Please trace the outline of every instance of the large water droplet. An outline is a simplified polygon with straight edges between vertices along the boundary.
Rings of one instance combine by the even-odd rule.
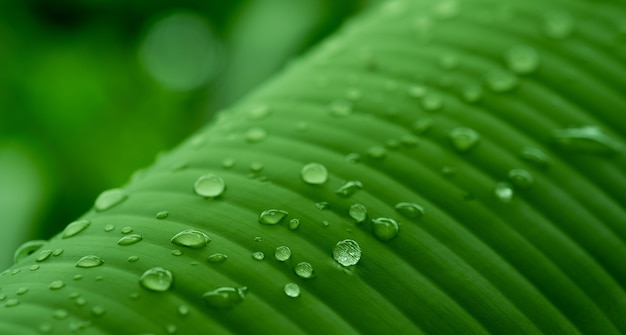
[[[125,200],[128,196],[125,190],[121,189],[111,189],[103,192],[96,198],[95,202],[94,207],[96,211],[104,211],[109,209],[119,204]]]
[[[207,246],[211,239],[207,234],[201,231],[193,229],[189,229],[180,232],[171,238],[171,242],[176,245],[181,246],[192,248],[202,248]]]
[[[583,153],[608,154],[622,152],[624,145],[618,140],[612,138],[596,126],[581,126],[555,130],[552,137],[557,144],[566,149]]]
[[[549,164],[549,158],[544,152],[537,148],[531,147],[524,147],[520,154],[521,158],[534,164],[542,168],[547,168]]]
[[[130,234],[120,238],[117,243],[118,245],[122,246],[126,246],[134,244],[139,242],[143,239],[142,235],[136,234]]]
[[[458,127],[451,130],[449,134],[449,138],[454,148],[459,152],[467,152],[477,145],[480,139],[479,133],[474,130],[470,128],[462,127]]]
[[[357,223],[361,223],[364,222],[367,218],[367,210],[365,206],[361,204],[354,204],[352,205],[351,205],[348,211],[349,216]]]
[[[236,288],[232,287],[222,287],[211,291],[204,293],[203,298],[206,303],[209,307],[220,309],[224,309],[231,308],[240,303],[244,300],[245,294],[247,291],[247,287]]]
[[[33,240],[24,243],[19,247],[17,249],[14,254],[14,263],[17,263],[27,257],[31,255],[41,248],[41,247],[48,242],[44,240]]]
[[[50,283],[48,287],[51,290],[59,290],[65,287],[65,283],[63,281],[59,280],[58,280]]]
[[[220,196],[225,190],[226,186],[224,180],[220,177],[214,174],[206,174],[199,177],[196,181],[194,185],[194,189],[195,193],[201,196],[210,198],[214,198]]]
[[[87,268],[91,268],[100,266],[104,264],[104,260],[99,257],[94,255],[87,255],[79,259],[75,265],[76,267]]]
[[[396,237],[399,231],[399,224],[395,220],[390,218],[381,217],[372,220],[372,229],[375,236],[380,240],[385,241],[389,241]]]
[[[25,294],[29,291],[29,288],[25,287],[21,287],[17,289],[16,292],[17,295],[21,296]]]
[[[333,249],[333,258],[340,264],[344,266],[350,266],[354,265],[358,263],[361,257],[361,251],[360,247],[356,241],[350,239],[346,239],[337,243]]]
[[[277,260],[283,262],[289,259],[290,258],[292,253],[290,248],[286,246],[280,246],[275,249],[274,255],[276,259]]]
[[[246,140],[250,143],[255,143],[263,141],[267,136],[267,132],[265,129],[256,127],[258,128],[253,128],[249,129],[246,133]]]
[[[540,61],[539,54],[534,48],[527,46],[520,45],[509,49],[505,52],[504,57],[505,61],[510,69],[514,72],[520,74],[528,74],[534,72],[539,67]]]
[[[335,191],[336,194],[342,197],[347,198],[351,196],[357,191],[362,189],[363,187],[362,183],[359,181],[347,181],[347,182],[340,187],[340,188]]]
[[[328,173],[326,167],[319,163],[309,163],[302,168],[301,173],[302,180],[306,183],[314,185],[318,185],[323,184],[327,181],[328,177]]]
[[[294,298],[298,297],[300,294],[300,287],[295,283],[287,283],[284,287],[284,291],[287,296]]]
[[[314,275],[314,271],[313,267],[310,263],[306,262],[300,262],[294,267],[294,271],[299,277],[307,279],[312,278]]]
[[[221,263],[227,260],[228,256],[224,254],[220,253],[215,253],[208,256],[207,261],[211,263]]]
[[[418,204],[406,202],[400,202],[395,205],[395,209],[401,214],[406,217],[412,219],[421,218],[424,214],[424,208]]]
[[[277,223],[281,222],[288,214],[289,213],[283,210],[274,209],[270,209],[265,211],[260,214],[259,221],[261,224],[272,225],[279,224]]]
[[[534,181],[533,176],[527,170],[521,169],[513,169],[508,172],[508,177],[511,183],[516,187],[520,189],[527,189],[531,187]]]
[[[158,292],[166,291],[170,288],[173,282],[174,278],[172,272],[163,268],[159,267],[154,267],[144,272],[140,277],[139,284],[146,289],[153,291],[160,291]]]
[[[518,84],[518,80],[517,76],[512,73],[508,71],[500,70],[492,70],[486,74],[485,79],[488,87],[494,92],[499,93],[503,93],[511,90],[515,88]]]
[[[39,254],[36,259],[36,262],[40,262],[44,261],[49,258],[52,254],[53,253],[52,250],[48,249],[44,250],[42,250]]]
[[[494,193],[496,197],[497,198],[501,201],[505,203],[508,203],[512,201],[514,195],[514,191],[512,186],[510,183],[506,182],[498,182],[494,188]]]
[[[5,307],[14,307],[19,305],[20,303],[19,299],[15,298],[11,298],[11,299],[6,300],[5,305]]]
[[[90,221],[89,220],[81,219],[68,224],[64,230],[63,235],[62,233],[62,238],[67,238],[72,237],[78,234],[84,230],[90,225]]]

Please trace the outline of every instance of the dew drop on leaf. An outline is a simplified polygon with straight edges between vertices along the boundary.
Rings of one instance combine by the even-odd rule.
[[[111,224],[107,224],[106,226],[105,224],[104,231],[106,232],[110,232],[114,230],[115,229],[115,225]]]
[[[252,258],[259,261],[263,260],[265,258],[265,254],[263,252],[259,251],[252,253]]]
[[[395,205],[395,207],[396,211],[406,217],[412,219],[421,218],[424,214],[424,208],[421,206],[417,204],[408,202],[400,202]]]
[[[337,100],[333,102],[329,105],[330,116],[340,117],[345,117],[351,115],[353,111],[352,103],[348,101],[344,100]]]
[[[87,255],[79,259],[75,265],[76,267],[85,268],[91,268],[100,266],[104,264],[104,260],[99,257],[94,255]]]
[[[375,237],[382,241],[389,241],[396,237],[399,231],[399,226],[398,222],[393,219],[384,217],[380,217],[372,220],[372,230]]]
[[[228,256],[224,254],[220,253],[215,253],[208,256],[207,261],[211,263],[221,263],[227,260]]]
[[[177,310],[179,315],[184,317],[188,315],[189,315],[190,311],[189,307],[186,305],[180,305]]]
[[[502,93],[507,92],[515,88],[518,84],[518,79],[516,75],[508,71],[500,70],[492,70],[486,74],[485,80],[488,87],[494,92],[498,93]]]
[[[121,189],[111,189],[103,192],[96,198],[95,202],[94,207],[96,211],[104,211],[116,206],[122,202],[127,199],[128,195],[125,190]]]
[[[288,214],[289,213],[283,210],[274,209],[270,209],[265,211],[264,211],[260,214],[259,221],[261,224],[272,225],[279,224],[277,223],[281,222]]]
[[[63,281],[59,280],[58,280],[50,283],[48,287],[51,290],[59,290],[65,287],[65,283]]]
[[[17,263],[27,257],[31,255],[43,247],[48,241],[42,240],[32,240],[22,244],[21,246],[17,248],[14,254],[14,263]]]
[[[19,305],[20,303],[19,299],[15,298],[11,298],[11,299],[6,300],[5,305],[5,307],[14,307]]]
[[[349,163],[355,164],[361,161],[361,155],[357,153],[350,153],[345,156],[346,161],[351,162]]]
[[[531,187],[534,181],[533,176],[527,170],[523,169],[513,169],[508,172],[508,178],[511,183],[516,187],[520,189],[527,189]]]
[[[428,94],[422,99],[421,104],[422,108],[427,111],[433,112],[439,110],[443,107],[443,98],[440,96],[436,94]]]
[[[521,74],[529,74],[537,70],[540,64],[540,60],[538,52],[534,48],[527,46],[523,45],[519,45],[511,48],[506,51],[504,55],[505,61],[510,70],[516,73]]]
[[[16,292],[17,295],[21,296],[25,294],[29,291],[29,288],[25,287],[21,287],[17,289]]]
[[[312,278],[314,275],[314,271],[313,267],[310,263],[306,262],[300,262],[294,267],[294,271],[299,277],[307,279]]]
[[[479,133],[474,130],[470,128],[462,127],[458,127],[451,130],[449,134],[449,138],[454,148],[459,152],[467,152],[477,145],[480,139]]]
[[[62,254],[63,254],[64,250],[65,249],[59,248],[57,249],[56,249],[52,252],[52,256],[58,256]]]
[[[512,201],[514,195],[514,191],[512,186],[510,183],[506,182],[498,182],[494,188],[494,195],[495,195],[497,199],[505,203],[508,203]]]
[[[257,128],[252,128],[247,131],[245,135],[246,136],[246,140],[250,143],[257,143],[263,141],[267,136],[267,132],[265,129],[256,127]]]
[[[133,232],[133,228],[129,226],[128,226],[121,228],[121,233],[124,234],[128,234],[132,232]]]
[[[165,211],[161,211],[157,213],[156,212],[155,218],[161,220],[167,218],[169,216],[169,212]]]
[[[206,174],[199,177],[196,181],[194,185],[194,189],[195,193],[201,196],[210,198],[214,198],[220,196],[225,191],[226,185],[222,178],[214,174]]]
[[[270,107],[266,105],[259,105],[250,109],[247,114],[250,119],[255,120],[262,119],[270,115],[272,111]]]
[[[555,130],[552,135],[553,140],[560,146],[565,149],[577,152],[584,153],[608,154],[617,153],[623,151],[623,144],[619,141],[609,136],[598,127],[594,126],[583,126]]]
[[[327,181],[328,177],[328,173],[326,168],[323,164],[313,162],[305,165],[301,171],[301,177],[304,182],[308,184],[314,185],[318,185],[323,184]]]
[[[96,305],[92,307],[91,310],[92,315],[97,316],[95,317],[100,317],[106,314],[106,310],[104,307],[97,305]]]
[[[136,234],[130,234],[120,238],[117,243],[118,245],[123,246],[128,246],[139,242],[143,239],[142,235]]]
[[[365,206],[361,204],[354,204],[352,205],[351,205],[348,211],[349,216],[357,223],[361,223],[364,222],[367,218],[367,210]]]
[[[38,255],[36,259],[36,262],[42,262],[49,258],[52,254],[52,250],[48,249],[44,249],[46,250],[42,250]]]
[[[479,85],[470,85],[463,87],[461,92],[461,96],[463,100],[469,103],[475,103],[481,100],[483,96],[483,90],[481,86]]]
[[[572,17],[567,13],[563,12],[552,12],[545,15],[542,29],[545,35],[550,38],[557,39],[562,39],[566,38],[571,35],[575,27],[574,21]]]
[[[64,230],[62,236],[63,239],[67,238],[72,237],[78,234],[83,231],[89,226],[91,222],[89,220],[81,219],[68,224]]]
[[[191,248],[203,248],[207,246],[211,239],[207,234],[201,231],[193,229],[189,229],[180,232],[171,238],[171,242],[176,245]]]
[[[329,202],[323,201],[321,202],[319,202],[315,203],[315,207],[320,210],[326,210],[330,208],[330,206]]]
[[[40,267],[40,265],[38,264],[34,264],[28,269],[31,271],[35,271],[39,269]]]
[[[210,291],[203,294],[203,299],[208,306],[212,308],[225,309],[232,308],[243,301],[246,293],[248,289],[245,287],[236,288],[232,287],[223,287]]]
[[[280,246],[275,249],[274,255],[277,261],[283,262],[289,259],[290,258],[292,253],[290,248],[286,246]]]
[[[351,196],[357,191],[362,189],[363,187],[362,183],[359,181],[348,181],[345,183],[339,188],[335,191],[336,194],[342,197],[347,198]]]
[[[127,259],[128,262],[131,263],[137,262],[139,259],[139,257],[134,255],[133,256],[129,256]]]
[[[298,229],[300,225],[300,220],[296,218],[292,219],[291,219],[288,224],[288,229],[293,231]]]
[[[146,289],[160,292],[169,290],[173,282],[174,278],[172,272],[163,268],[159,267],[154,267],[144,272],[140,277],[139,284]]]
[[[346,239],[337,243],[333,249],[333,259],[343,266],[350,266],[354,265],[358,263],[361,257],[361,251],[360,247],[356,241],[350,239]]]
[[[260,162],[252,162],[249,167],[251,172],[257,173],[263,170],[264,167],[262,163]]]
[[[430,118],[423,118],[425,119],[421,119],[414,121],[412,125],[411,124],[412,129],[416,134],[421,135],[429,131],[433,126],[434,121]]]
[[[520,157],[523,159],[534,164],[539,167],[543,168],[547,168],[549,165],[549,158],[544,152],[537,148],[531,147],[525,147],[521,150]]]
[[[286,283],[284,287],[284,291],[287,296],[293,298],[300,296],[300,287],[295,283]]]
[[[229,169],[234,167],[236,163],[235,159],[231,158],[225,158],[222,162],[222,167],[225,169]]]
[[[375,146],[370,147],[367,151],[367,155],[372,158],[375,159],[382,159],[386,157],[387,153],[387,151],[384,146],[375,145],[377,146]]]

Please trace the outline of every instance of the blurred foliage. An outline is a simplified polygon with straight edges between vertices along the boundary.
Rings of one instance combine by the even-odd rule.
[[[143,0],[130,1],[112,0],[13,0],[0,3],[0,158],[0,201],[4,219],[1,233],[13,248],[28,239],[49,237],[90,208],[94,198],[102,190],[124,184],[135,169],[151,164],[157,152],[172,147],[207,121],[215,111],[226,106],[285,64],[291,58],[333,31],[350,15],[365,5],[365,0],[242,0],[220,1],[190,0],[185,1]],[[169,85],[167,76],[181,75],[176,82],[195,75],[190,64],[206,71],[189,85]],[[0,267],[4,268],[10,261],[10,255],[0,255]],[[173,29],[155,32],[167,19]],[[154,67],[162,69],[161,75],[154,73]],[[181,28],[179,22],[193,22]],[[194,59],[187,57],[197,52]]]

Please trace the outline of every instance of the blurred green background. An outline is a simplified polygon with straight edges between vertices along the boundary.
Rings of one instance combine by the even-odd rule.
[[[103,0],[11,0],[0,3],[0,237],[0,270],[10,266],[14,249],[27,240],[49,238],[90,208],[96,195],[106,189],[123,185],[134,171],[151,163],[158,152],[171,148],[210,119],[213,113],[231,103],[281,67],[292,58],[338,28],[344,20],[372,0],[231,0],[227,1]]]

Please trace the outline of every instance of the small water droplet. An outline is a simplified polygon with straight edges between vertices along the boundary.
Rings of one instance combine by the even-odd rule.
[[[349,162],[355,164],[361,161],[361,155],[357,153],[350,153],[346,155],[345,159]]]
[[[265,258],[265,254],[262,252],[261,251],[257,251],[252,253],[252,258],[259,261],[264,259]]]
[[[612,138],[596,126],[584,126],[580,127],[573,127],[555,130],[552,135],[553,140],[560,146],[565,149],[577,152],[599,154],[611,154],[621,152],[623,151],[623,144],[618,140]]]
[[[424,214],[424,208],[421,206],[415,203],[404,202],[400,202],[395,205],[396,212],[397,211],[404,216],[411,219],[421,218]]]
[[[165,211],[161,211],[157,213],[156,212],[155,218],[160,220],[165,219],[169,216],[169,212]]]
[[[531,187],[534,181],[533,176],[527,170],[521,169],[513,169],[508,172],[508,177],[511,183],[516,187],[520,189],[527,189]]]
[[[101,281],[105,278],[103,277],[105,276],[99,275],[94,278],[96,282],[97,281]]]
[[[65,283],[64,282],[60,280],[56,280],[56,281],[51,282],[48,287],[51,290],[59,290],[65,287]]]
[[[220,196],[225,190],[226,186],[224,180],[220,177],[214,174],[206,174],[199,177],[196,181],[194,185],[194,189],[195,193],[201,196],[210,198],[214,198]]]
[[[225,169],[230,169],[234,167],[236,163],[235,159],[231,158],[225,158],[222,162],[222,167]]]
[[[407,91],[408,95],[414,98],[423,98],[426,94],[428,91],[426,87],[426,86],[420,84],[416,84],[408,87]]]
[[[166,333],[169,334],[176,334],[178,330],[178,327],[174,324],[169,324],[165,326]]]
[[[133,228],[129,226],[125,226],[127,227],[123,227],[121,231],[122,234],[128,234],[132,232],[133,232]]]
[[[64,230],[63,235],[62,233],[62,238],[67,238],[72,237],[78,234],[83,231],[89,226],[91,222],[89,220],[81,219],[68,224]]]
[[[354,204],[352,205],[351,205],[348,211],[349,216],[357,223],[361,223],[364,222],[367,218],[367,210],[365,206],[361,204]]]
[[[39,269],[40,267],[40,265],[38,264],[34,264],[28,269],[31,271],[35,271]]]
[[[340,187],[340,188],[335,191],[336,194],[342,197],[347,198],[351,196],[357,191],[362,189],[363,187],[362,183],[359,181],[347,181],[347,182]]]
[[[103,192],[96,198],[95,202],[94,207],[96,211],[104,211],[116,206],[122,202],[127,199],[128,195],[125,190],[121,189],[111,189]]]
[[[130,234],[120,238],[117,243],[118,245],[123,246],[128,246],[139,242],[143,239],[142,235],[136,234]]]
[[[301,170],[301,177],[304,182],[309,184],[316,185],[324,184],[328,178],[328,174],[327,170],[325,166],[319,163],[310,163],[305,165]]]
[[[463,88],[461,93],[461,97],[467,102],[471,103],[475,103],[481,100],[483,96],[483,90],[481,86],[479,85],[468,85]]]
[[[58,320],[66,319],[69,315],[69,313],[67,310],[63,309],[58,309],[54,311],[52,317]]]
[[[1,293],[0,291],[0,301],[4,301],[7,297],[8,296],[4,293]]]
[[[290,248],[286,246],[280,246],[275,249],[274,255],[277,261],[283,262],[289,259],[290,258],[292,253]]]
[[[498,93],[502,93],[507,92],[515,88],[518,84],[518,80],[517,76],[512,73],[508,71],[502,70],[492,70],[486,74],[485,79],[488,87],[494,92]]]
[[[506,51],[504,55],[504,58],[507,65],[513,72],[520,74],[528,74],[534,72],[539,67],[540,61],[539,55],[537,51],[533,48],[528,46],[523,45],[519,45],[511,48]]]
[[[258,162],[252,162],[249,167],[251,172],[257,173],[263,170],[264,167],[262,163]]]
[[[127,257],[127,261],[131,263],[137,262],[139,259],[139,257],[135,255],[134,255]]]
[[[114,230],[115,229],[115,225],[111,224],[107,224],[106,226],[105,224],[104,231],[106,232],[110,232]]]
[[[95,317],[100,317],[106,314],[106,310],[104,307],[97,305],[96,305],[92,307],[91,310],[92,315],[97,316]]]
[[[176,245],[181,246],[192,248],[202,248],[207,246],[211,239],[207,234],[201,231],[193,229],[189,229],[180,232],[175,235],[171,240],[172,243]]]
[[[42,262],[49,258],[52,254],[52,250],[48,249],[44,249],[46,250],[42,250],[38,255],[36,259],[36,262]]]
[[[250,119],[255,120],[263,119],[264,118],[270,115],[272,111],[270,107],[266,105],[260,105],[252,108],[248,111],[248,115]]]
[[[180,305],[178,308],[178,313],[179,315],[184,317],[190,314],[190,308],[188,306],[184,305]]]
[[[354,265],[358,263],[362,255],[360,247],[356,241],[350,239],[346,239],[337,243],[333,249],[333,257],[335,261],[344,266],[350,266]]]
[[[16,290],[16,294],[20,296],[26,294],[29,290],[29,288],[25,287],[21,287]]]
[[[79,281],[83,279],[84,277],[83,275],[79,274],[75,275],[73,277],[74,282],[75,281]]]
[[[422,108],[427,111],[433,112],[441,109],[443,106],[444,101],[442,97],[436,94],[428,94],[422,99],[421,104]]]
[[[543,31],[548,37],[555,39],[562,39],[566,38],[571,35],[575,27],[574,20],[570,15],[564,12],[551,12],[553,13],[548,13],[544,16]]]
[[[49,324],[41,324],[38,328],[39,332],[40,332],[43,334],[48,334],[52,332],[54,328]]]
[[[294,271],[299,277],[307,279],[314,277],[314,271],[313,267],[310,263],[306,262],[300,262],[294,267]]]
[[[262,141],[266,139],[267,135],[267,131],[265,129],[256,127],[249,129],[246,133],[246,140],[250,143],[257,143]]]
[[[315,207],[319,210],[326,210],[330,208],[330,206],[329,202],[323,201],[321,202],[319,202],[315,203]]]
[[[79,259],[75,265],[76,267],[87,268],[91,268],[100,266],[104,264],[104,262],[100,257],[93,255],[87,255]]]
[[[531,147],[524,147],[521,151],[520,156],[521,158],[534,164],[542,168],[547,168],[549,164],[549,158],[544,152],[537,148]]]
[[[33,254],[40,249],[44,245],[48,242],[44,240],[33,240],[24,243],[19,247],[17,249],[14,254],[14,263],[17,263],[22,260]]]
[[[159,267],[154,267],[144,272],[140,277],[139,284],[146,289],[153,291],[161,292],[169,290],[173,282],[174,278],[172,272],[163,268]]]
[[[381,217],[372,220],[372,230],[375,237],[382,241],[390,241],[398,235],[399,230],[399,226],[398,222],[390,218]]]
[[[265,211],[260,214],[259,221],[261,224],[272,225],[279,224],[277,223],[281,222],[288,214],[289,213],[283,210],[274,209],[270,209]]]
[[[342,100],[339,100],[332,102],[329,106],[330,115],[337,117],[345,117],[351,115],[353,111],[353,107],[351,102],[350,101]]]
[[[10,271],[11,276],[12,275],[16,275],[21,272],[21,269],[14,269]]]
[[[288,229],[293,231],[298,229],[300,225],[300,220],[296,218],[292,219],[291,219],[288,224]]]
[[[386,157],[387,153],[386,147],[377,145],[370,147],[367,151],[367,155],[372,158],[375,159],[382,159]]]
[[[209,307],[220,309],[226,309],[231,308],[240,303],[244,300],[247,291],[247,287],[233,288],[235,287],[223,287],[204,293],[203,298],[206,303]]]
[[[458,127],[451,130],[449,134],[449,138],[454,148],[459,152],[467,152],[477,145],[480,139],[479,133],[474,130],[470,128],[462,127]]]
[[[416,134],[421,135],[427,132],[432,128],[434,123],[432,119],[428,118],[423,118],[425,119],[416,120],[412,125],[412,129]]]
[[[510,183],[506,182],[498,182],[495,187],[494,189],[494,193],[497,198],[501,201],[505,203],[508,203],[512,201],[514,195],[514,191],[512,186]]]
[[[173,249],[171,252],[172,255],[177,256],[182,256],[183,254],[183,252],[179,249]]]
[[[263,241],[262,237],[258,236],[256,236],[255,238],[254,236],[254,241],[257,242],[261,242]]]
[[[286,285],[285,283],[284,290],[285,294],[290,297],[295,298],[300,296],[300,287],[295,283],[287,283]]]
[[[5,305],[5,307],[14,307],[19,305],[20,303],[19,299],[15,298],[11,298],[11,299],[6,300]]]
[[[228,256],[224,254],[220,253],[215,253],[208,256],[207,261],[211,263],[221,263],[227,260]]]
[[[58,256],[62,254],[63,254],[64,250],[65,249],[59,248],[57,249],[56,249],[52,252],[52,256]]]

